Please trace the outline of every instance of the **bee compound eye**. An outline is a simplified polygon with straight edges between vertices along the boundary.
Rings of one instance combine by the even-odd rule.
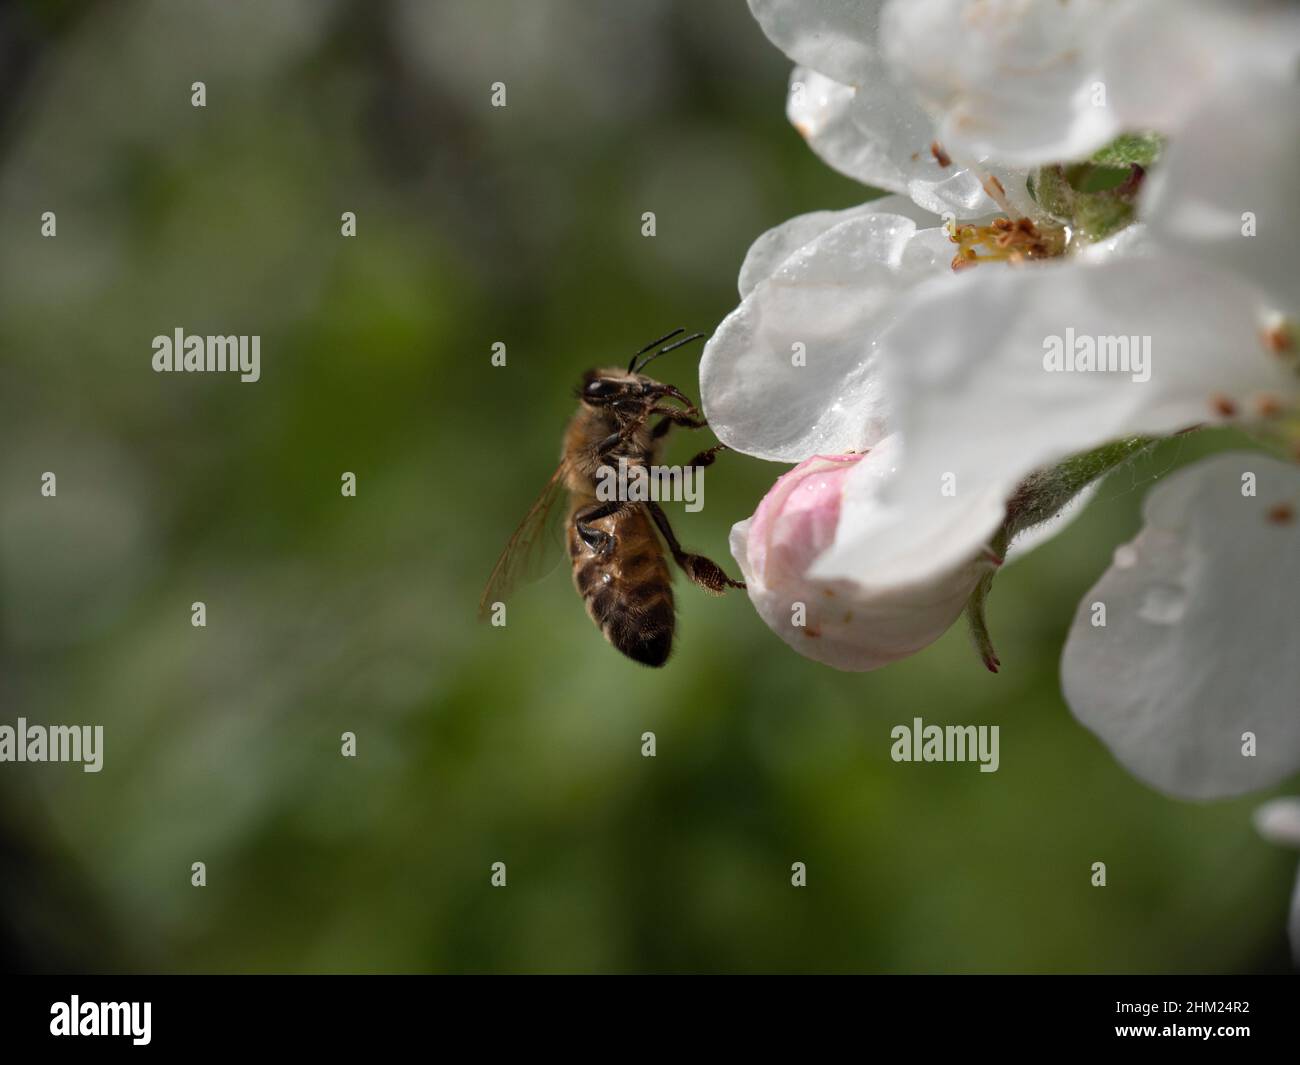
[[[607,396],[613,393],[617,387],[614,383],[604,379],[596,379],[589,382],[585,387],[584,392],[586,396],[596,397]]]

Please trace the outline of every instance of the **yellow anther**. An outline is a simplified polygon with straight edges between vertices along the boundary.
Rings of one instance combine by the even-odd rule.
[[[1066,244],[1066,234],[1063,228],[1037,225],[1026,217],[1014,220],[1003,217],[994,220],[990,225],[980,226],[966,224],[950,229],[949,239],[960,247],[952,262],[953,270],[959,270],[983,262],[1000,262],[1019,263],[1024,261],[1055,257],[1063,254]]]

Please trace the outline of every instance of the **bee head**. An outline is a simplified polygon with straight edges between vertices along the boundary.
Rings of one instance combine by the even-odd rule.
[[[662,384],[643,374],[647,364],[654,359],[704,337],[701,333],[692,334],[665,346],[659,346],[685,332],[679,328],[647,345],[633,355],[626,371],[615,368],[592,369],[587,372],[575,393],[581,402],[588,407],[609,407],[626,409],[644,406],[662,396],[672,396],[689,405],[689,401],[674,387]]]
[[[577,390],[577,396],[584,404],[594,407],[601,407],[619,405],[633,399],[639,400],[649,392],[650,380],[639,374],[626,372],[613,368],[588,370]]]

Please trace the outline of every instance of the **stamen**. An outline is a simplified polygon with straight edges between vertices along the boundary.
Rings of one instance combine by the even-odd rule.
[[[940,167],[946,168],[950,166],[952,162],[951,158],[939,142],[936,140],[931,142],[930,152]]]
[[[1237,412],[1237,406],[1235,402],[1232,398],[1221,393],[1217,393],[1210,397],[1211,409],[1217,414],[1226,418],[1234,417]]]
[[[980,175],[982,186],[991,199],[1009,216],[1016,218],[1020,216],[1011,206],[1006,196],[1005,188],[999,179],[994,175]],[[973,172],[978,174],[977,170]]]
[[[951,264],[953,270],[959,270],[984,262],[997,261],[1013,263],[1056,257],[1064,253],[1068,235],[1063,228],[1037,225],[1028,218],[998,218],[985,227],[966,224],[949,228],[949,239],[960,247]],[[980,253],[976,248],[984,248],[984,253]]]
[[[1289,357],[1294,354],[1296,343],[1294,324],[1286,319],[1281,319],[1265,327],[1261,332],[1261,340],[1266,349],[1273,354],[1284,357]]]
[[[1271,394],[1261,394],[1255,400],[1256,411],[1261,418],[1270,419],[1280,416],[1285,408],[1283,401],[1278,396]]]

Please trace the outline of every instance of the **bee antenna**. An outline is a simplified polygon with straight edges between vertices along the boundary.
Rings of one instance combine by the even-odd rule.
[[[665,335],[654,340],[647,344],[633,355],[629,364],[628,373],[633,372],[636,364],[636,360],[642,355],[666,341],[685,331],[680,327]]]
[[[655,358],[688,344],[705,337],[704,333],[694,333],[649,355],[635,368],[635,372],[640,373]],[[683,330],[680,329],[669,335],[670,338]]]

